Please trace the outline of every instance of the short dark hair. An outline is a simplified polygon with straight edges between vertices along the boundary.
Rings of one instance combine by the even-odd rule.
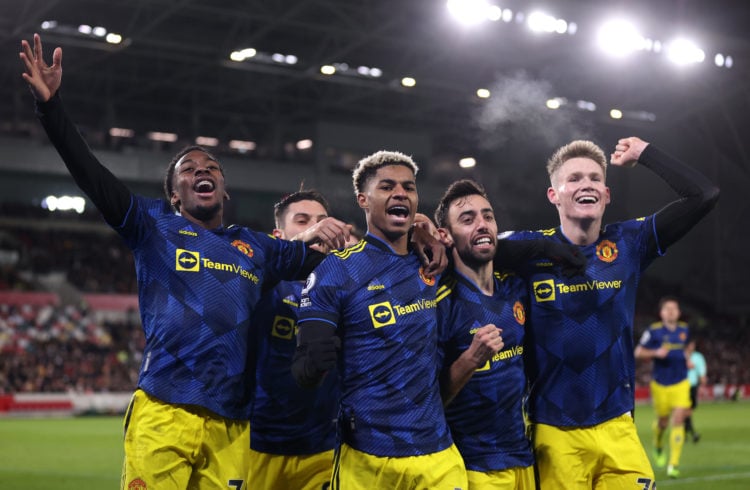
[[[380,168],[391,165],[400,165],[410,169],[416,177],[418,171],[418,167],[411,157],[399,152],[393,151],[379,151],[360,160],[353,171],[352,178],[355,195],[361,193],[369,180],[373,177]]]
[[[444,228],[448,227],[448,211],[451,204],[455,201],[462,198],[473,195],[479,195],[489,201],[485,189],[478,183],[470,179],[462,179],[450,185],[440,200],[434,214],[436,226]]]
[[[167,168],[165,175],[163,187],[167,201],[171,201],[171,195],[174,189],[173,184],[173,180],[176,164],[184,156],[192,151],[200,151],[208,155],[212,159],[218,163],[222,176],[224,173],[223,167],[217,158],[209,151],[205,147],[198,145],[189,145],[180,150],[172,159]],[[178,205],[173,207],[178,211],[179,211]]]
[[[658,309],[660,312],[664,305],[665,304],[669,302],[673,302],[680,306],[680,303],[677,297],[672,295],[667,295],[660,298],[660,299],[658,303]]]
[[[328,202],[325,198],[319,191],[312,189],[308,190],[301,190],[284,196],[279,202],[274,205],[274,215],[276,227],[280,229],[285,217],[286,212],[291,204],[302,201],[315,201],[321,204],[329,216],[330,214],[330,207]]]

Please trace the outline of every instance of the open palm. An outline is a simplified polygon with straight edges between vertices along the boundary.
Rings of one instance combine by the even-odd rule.
[[[53,61],[52,65],[47,65],[43,58],[43,53],[41,40],[39,34],[34,34],[34,46],[33,50],[26,40],[22,40],[22,51],[19,55],[25,67],[25,71],[22,76],[29,86],[35,98],[40,101],[45,102],[49,100],[57,91],[61,85],[62,71],[61,63],[62,59],[62,49],[58,47],[53,51]]]

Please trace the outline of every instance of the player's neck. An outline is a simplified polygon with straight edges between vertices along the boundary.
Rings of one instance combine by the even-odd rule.
[[[395,253],[399,255],[406,255],[408,252],[408,233],[398,234],[388,234],[384,233],[379,229],[373,226],[368,226],[368,233],[376,237],[392,248]]]
[[[564,236],[572,243],[576,245],[586,246],[595,243],[599,238],[601,228],[602,218],[592,219],[576,219],[566,218],[561,216],[561,229]]]
[[[669,322],[663,321],[663,323],[669,330],[673,331],[677,328],[678,324],[678,322],[677,321],[673,322]]]
[[[483,294],[490,296],[494,293],[494,283],[493,266],[492,262],[482,263],[484,264],[468,265],[461,260],[454,251],[454,266],[456,270],[469,279],[481,290]]]

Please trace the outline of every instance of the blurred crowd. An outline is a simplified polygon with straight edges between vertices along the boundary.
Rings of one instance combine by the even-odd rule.
[[[86,308],[73,306],[58,307],[50,305],[42,306],[0,304],[0,394],[27,392],[63,392],[86,393],[132,391],[136,384],[144,343],[142,331],[136,315],[128,315],[127,320],[117,323],[97,322]]]

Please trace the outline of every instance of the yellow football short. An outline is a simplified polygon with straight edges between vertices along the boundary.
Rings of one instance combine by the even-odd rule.
[[[469,490],[535,490],[534,466],[527,467],[515,467],[497,471],[482,472],[467,470]]]
[[[308,455],[278,455],[255,451],[250,449],[250,470],[248,479],[251,489],[268,490],[324,490],[329,487],[332,473],[334,450]]]
[[[199,407],[167,404],[138,389],[133,395],[124,420],[125,437],[124,442],[125,455],[121,485],[121,490],[155,490],[214,489],[247,490],[246,480],[249,467],[249,422],[228,420]]]
[[[468,485],[463,461],[455,445],[439,452],[426,455],[399,457],[380,457],[361,452],[343,443],[334,464],[334,469],[331,490],[366,490],[379,489],[400,490],[466,490]]]
[[[674,408],[683,408],[688,409],[691,407],[690,392],[690,382],[686,379],[682,381],[671,385],[662,385],[654,381],[650,382],[650,390],[655,412],[658,417],[668,417]]]
[[[535,451],[539,487],[546,490],[654,490],[655,486],[654,474],[647,456],[638,437],[632,417],[627,413],[592,427],[557,427],[544,424],[532,424],[532,434]]]

